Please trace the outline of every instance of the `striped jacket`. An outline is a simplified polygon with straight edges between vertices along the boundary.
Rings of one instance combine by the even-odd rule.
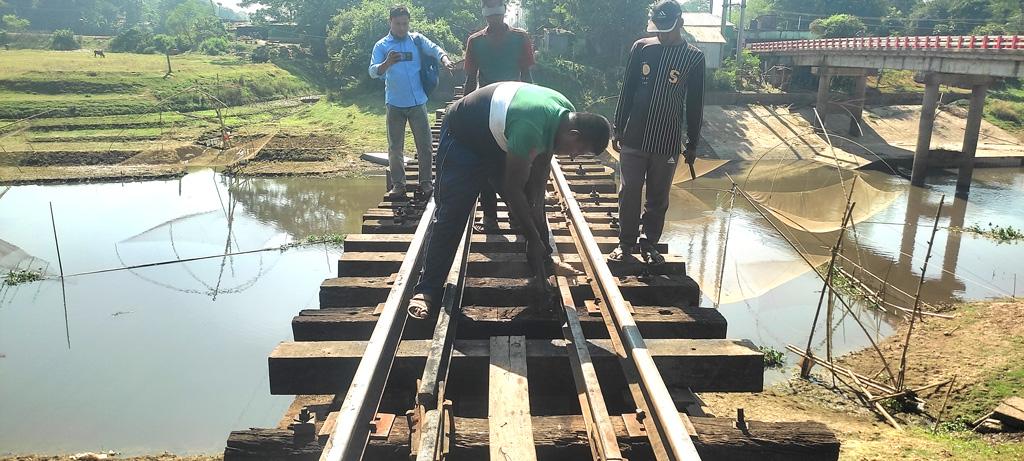
[[[636,41],[631,49],[615,116],[615,136],[625,146],[659,155],[674,156],[683,152],[682,128],[685,120],[687,139],[685,149],[696,149],[702,122],[704,98],[705,56],[696,46],[685,42],[679,45],[663,46],[655,36]]]

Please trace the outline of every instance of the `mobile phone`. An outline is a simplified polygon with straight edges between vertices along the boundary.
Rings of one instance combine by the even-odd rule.
[[[412,52],[401,52],[402,56],[402,61],[412,61],[413,57]]]

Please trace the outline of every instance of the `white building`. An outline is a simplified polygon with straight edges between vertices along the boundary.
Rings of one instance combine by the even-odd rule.
[[[727,40],[722,33],[722,16],[709,13],[691,13],[683,12],[684,36],[704,52],[707,66],[711,69],[716,69],[720,67],[726,53]],[[732,23],[726,23],[727,27],[731,27]]]

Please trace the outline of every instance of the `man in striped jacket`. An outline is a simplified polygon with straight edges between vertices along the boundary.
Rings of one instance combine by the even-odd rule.
[[[635,41],[629,56],[615,118],[613,147],[620,153],[619,246],[608,256],[612,261],[639,262],[634,255],[637,249],[652,263],[663,263],[665,258],[655,250],[663,231],[670,190],[681,152],[687,164],[693,163],[702,122],[705,66],[705,58],[701,51],[682,37],[682,10],[674,0],[663,0],[654,5],[647,31],[656,35]],[[646,183],[646,200],[641,217],[641,201]],[[687,139],[684,147],[682,136],[685,125]],[[641,223],[645,238],[640,238]]]

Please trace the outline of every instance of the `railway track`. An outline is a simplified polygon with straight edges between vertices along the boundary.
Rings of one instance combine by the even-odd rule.
[[[412,198],[384,202],[364,215],[363,234],[348,236],[336,277],[322,282],[319,309],[302,311],[292,322],[294,341],[279,344],[268,360],[271,393],[298,396],[277,428],[236,431],[228,439],[224,460],[546,460],[838,459],[839,444],[830,430],[818,423],[764,423],[728,418],[706,416],[695,392],[759,392],[763,385],[763,355],[750,341],[726,339],[726,321],[718,311],[699,307],[700,293],[680,257],[666,253],[665,264],[609,264],[604,257],[617,243],[617,200],[613,171],[594,158],[554,158],[545,209],[557,269],[551,279],[558,292],[557,301],[538,299],[529,285],[530,271],[524,254],[525,240],[509,229],[507,208],[499,202],[500,234],[474,235],[470,218],[446,286],[441,312],[427,321],[408,320],[404,307],[422,266],[422,253],[434,205]],[[416,184],[415,164],[406,169],[408,184]]]

